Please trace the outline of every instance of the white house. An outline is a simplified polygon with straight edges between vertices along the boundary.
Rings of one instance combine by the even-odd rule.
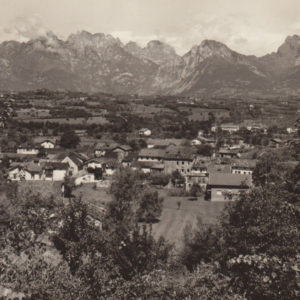
[[[199,145],[201,145],[202,144],[200,140],[198,139],[193,139],[191,142],[192,147],[194,144],[194,146]]]
[[[45,165],[44,169],[45,171],[45,180],[54,181],[63,181],[68,174],[69,165],[67,163],[59,162],[47,162]]]
[[[139,130],[139,135],[142,136],[151,136],[151,132],[152,133],[150,129],[146,128],[143,128]]]
[[[17,148],[17,153],[19,154],[36,155],[39,153],[39,148],[34,145],[30,143],[25,143],[21,145]]]
[[[85,163],[86,167],[86,168],[90,169],[89,168],[93,169],[102,168],[103,164],[103,160],[101,159],[93,158],[95,159],[92,159],[88,161]]]
[[[48,139],[44,141],[40,144],[42,148],[47,149],[54,149],[55,147],[55,141],[49,140]]]
[[[252,174],[255,168],[257,160],[247,159],[234,159],[232,162],[231,173],[234,174],[248,175],[252,176]]]
[[[30,181],[43,180],[43,172],[42,167],[36,164],[21,164],[19,165],[14,167],[9,170],[8,174],[8,178],[13,181],[23,181],[21,180]]]
[[[92,183],[97,182],[99,181],[95,179],[95,174],[91,173],[84,173],[82,174],[77,177],[76,178],[74,182],[76,186],[78,186],[85,183]]]
[[[290,134],[296,133],[298,130],[297,128],[292,128],[290,127],[286,129],[287,133]]]
[[[69,175],[72,176],[76,176],[80,170],[82,170],[84,162],[86,161],[86,158],[83,157],[79,154],[73,153],[71,153],[67,155],[60,161],[63,163],[67,163],[69,166]]]

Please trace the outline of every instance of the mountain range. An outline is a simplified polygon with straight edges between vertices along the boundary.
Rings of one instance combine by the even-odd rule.
[[[300,91],[300,37],[296,35],[288,36],[276,52],[260,57],[240,54],[230,49],[224,44],[211,40],[204,40],[182,56],[178,55],[172,46],[157,40],[151,41],[144,47],[140,47],[135,41],[124,44],[117,38],[101,33],[93,34],[83,31],[76,34],[72,34],[65,40],[61,40],[54,34],[50,32],[45,36],[25,42],[7,41],[0,44],[0,90],[29,90],[43,88],[58,90],[69,90],[89,92],[104,92],[116,94],[136,94],[209,95],[283,95],[297,95]]]

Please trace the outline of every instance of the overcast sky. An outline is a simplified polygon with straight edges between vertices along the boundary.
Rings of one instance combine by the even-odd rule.
[[[179,54],[186,53],[194,44],[200,44],[203,39],[214,39],[225,43],[232,49],[245,54],[263,55],[276,50],[288,35],[300,34],[300,0],[0,0],[0,41],[15,39],[23,42],[43,34],[48,31],[52,31],[61,38],[65,39],[71,33],[86,30],[92,33],[101,32],[118,37],[124,42],[132,40],[143,46],[150,40],[157,39],[167,42],[173,46]]]

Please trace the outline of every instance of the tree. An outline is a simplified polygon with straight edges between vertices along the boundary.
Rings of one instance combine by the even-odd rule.
[[[149,189],[145,189],[147,190],[144,190],[140,197],[139,203],[139,207],[137,211],[137,215],[139,220],[141,221],[150,222],[151,223],[157,220],[160,216],[162,212],[163,197],[159,197],[159,196],[157,191]]]
[[[169,256],[170,246],[162,239],[155,241],[151,233],[151,227],[141,226],[137,223],[140,218],[152,221],[160,215],[161,211],[162,200],[158,196],[157,192],[150,190],[143,184],[140,173],[127,168],[119,171],[115,176],[111,188],[113,199],[108,205],[104,227],[108,233],[110,247],[114,262],[118,266],[123,277],[128,280],[139,273],[149,271],[163,262],[166,262]]]
[[[300,210],[294,205],[283,200],[274,189],[268,189],[256,188],[246,194],[241,194],[238,200],[228,204],[218,226],[214,228],[204,226],[200,223],[198,229],[192,234],[185,234],[186,240],[182,260],[190,268],[194,268],[203,260],[220,263],[222,273],[229,274],[232,279],[232,286],[235,292],[246,295],[247,299],[276,299],[280,294],[282,299],[296,299],[299,295],[299,276],[300,222]]]
[[[87,207],[81,200],[82,199],[70,199],[68,206],[62,211],[62,221],[63,225],[60,229],[57,234],[54,235],[53,240],[55,246],[60,252],[64,259],[68,264],[72,274],[75,275],[77,271],[82,263],[82,257],[89,252],[95,250],[94,246],[97,245],[97,246],[101,245],[101,236],[95,227],[89,224],[87,216],[88,216]]]
[[[190,194],[191,196],[195,197],[199,196],[202,192],[201,186],[195,183],[193,183],[192,187],[191,185]]]
[[[257,186],[264,186],[268,184],[269,183],[275,183],[281,180],[282,180],[284,173],[285,175],[285,170],[284,168],[280,166],[279,161],[280,160],[279,156],[272,152],[269,152],[269,153],[262,155],[258,161],[252,175],[253,179],[253,183]]]
[[[210,157],[211,155],[212,157],[213,152],[213,148],[209,145],[208,144],[205,144],[197,146],[197,154]]]
[[[166,186],[169,182],[170,180],[170,176],[167,174],[151,174],[149,179],[150,179],[152,185],[162,186]]]
[[[80,143],[80,139],[73,130],[71,130],[66,132],[61,136],[60,145],[65,148],[76,148],[79,143]]]
[[[176,170],[172,172],[171,177],[171,181],[173,185],[177,187],[178,186],[182,186],[184,183],[184,178],[178,170]]]

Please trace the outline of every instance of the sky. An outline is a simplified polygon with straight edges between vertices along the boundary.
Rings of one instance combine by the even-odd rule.
[[[47,31],[51,31],[62,39],[66,39],[70,34],[84,30],[94,33],[100,32],[118,37],[122,42],[135,41],[143,47],[151,40],[160,40],[166,42],[174,47],[177,53],[181,55],[189,51],[192,46],[200,44],[203,39],[213,39],[224,43],[233,50],[245,54],[252,54],[260,56],[277,50],[288,35],[300,34],[300,0],[0,0],[0,42],[8,40],[16,40],[25,42],[38,36],[45,35]]]

